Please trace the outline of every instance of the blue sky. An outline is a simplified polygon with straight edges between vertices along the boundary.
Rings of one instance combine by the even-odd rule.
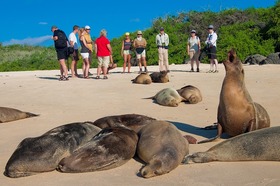
[[[167,15],[178,15],[179,12],[187,12],[192,10],[199,11],[207,11],[205,10],[218,11],[231,8],[244,9],[251,7],[258,8],[262,7],[267,8],[275,5],[276,0],[186,0],[143,0],[139,1],[117,0],[98,1],[92,0],[85,1],[73,0],[11,0],[5,1],[5,5],[2,3],[0,14],[1,18],[1,28],[0,41],[3,45],[20,44],[47,46],[53,45],[53,41],[49,39],[53,33],[50,31],[51,25],[56,25],[68,35],[72,30],[73,25],[78,25],[82,27],[88,24],[91,28],[91,35],[97,37],[101,29],[105,28],[108,32],[109,39],[122,36],[125,32],[132,32],[138,30],[144,30],[152,25],[153,20],[159,17],[163,17]]]

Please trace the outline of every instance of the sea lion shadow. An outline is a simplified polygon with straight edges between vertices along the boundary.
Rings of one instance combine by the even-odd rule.
[[[190,124],[184,123],[173,121],[167,121],[175,125],[179,130],[192,134],[198,135],[206,138],[210,138],[216,136],[217,134],[217,130],[205,130],[202,128],[194,126]]]

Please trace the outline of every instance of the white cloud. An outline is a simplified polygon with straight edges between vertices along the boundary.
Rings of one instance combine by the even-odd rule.
[[[37,24],[42,25],[47,25],[49,23],[45,22],[40,22]]]
[[[135,19],[131,19],[130,22],[140,22],[140,19],[138,18],[133,18]]]
[[[26,38],[21,40],[15,39],[11,39],[10,41],[6,41],[2,43],[3,45],[3,46],[16,44],[27,45],[38,45],[46,41],[51,39],[52,35],[45,35],[47,36],[43,36],[35,38]]]

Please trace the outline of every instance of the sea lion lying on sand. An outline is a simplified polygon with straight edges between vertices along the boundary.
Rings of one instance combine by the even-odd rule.
[[[35,114],[29,112],[25,112],[12,108],[4,107],[0,107],[0,123],[8,122],[17,120],[26,118],[38,116],[39,115]]]
[[[228,162],[233,161],[280,161],[280,126],[274,127],[261,129],[248,133],[242,134],[232,138],[226,140],[214,146],[205,152],[198,152],[193,154],[186,157],[185,162],[192,161],[196,163],[204,163],[214,161],[224,161]]]
[[[177,90],[180,96],[184,98],[185,100],[185,102],[187,102],[191,104],[195,104],[202,101],[202,96],[200,90],[198,88],[191,85],[189,85],[182,87],[183,88]]]
[[[184,98],[180,96],[178,92],[173,88],[166,88],[159,91],[155,96],[145,99],[151,99],[156,100],[157,103],[161,105],[166,106],[176,107],[180,104],[179,103],[185,100]]]
[[[4,175],[14,178],[28,176],[44,172],[51,171],[55,170],[58,164],[64,157],[68,156],[75,150],[80,146],[86,143],[101,130],[100,128],[95,126],[87,122],[82,123],[73,123],[60,126],[53,129],[38,137],[24,139],[18,146],[8,161],[6,165]]]
[[[57,170],[61,172],[85,172],[105,170],[110,169],[121,166],[131,159],[135,154],[138,138],[137,134],[134,131],[124,127],[114,127],[112,128],[105,128],[88,142],[76,150],[69,156],[62,159],[58,166]]]
[[[152,80],[148,73],[142,73],[138,75],[135,79],[131,80],[133,83],[140,84],[151,84],[152,82]]]
[[[148,125],[144,126],[138,133],[139,139],[137,149],[137,153],[138,157],[144,161],[147,164],[141,168],[140,172],[143,177],[148,178],[160,175],[165,174],[173,170],[182,162],[184,158],[189,152],[188,146],[189,146],[188,142],[174,125],[168,122],[164,121],[160,121],[156,120],[157,121],[153,121]]]
[[[222,63],[225,65],[226,74],[222,86],[220,94],[220,100],[218,108],[218,113],[217,117],[218,121],[217,125],[218,129],[217,136],[213,138],[199,142],[202,143],[215,140],[220,137],[223,132],[224,132],[231,136],[235,136],[243,133],[248,132],[259,129],[269,127],[270,125],[270,120],[269,116],[267,112],[260,104],[253,102],[251,97],[245,86],[244,75],[244,70],[241,61],[237,59],[236,51],[232,48],[228,53],[228,59]]]
[[[163,71],[159,72],[154,72],[151,74],[150,75],[150,76],[152,80],[152,82],[157,83],[165,83],[169,82],[169,77],[167,71]]]

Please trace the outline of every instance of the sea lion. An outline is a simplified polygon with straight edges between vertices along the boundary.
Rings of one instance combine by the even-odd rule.
[[[6,165],[4,175],[14,178],[34,175],[35,174],[55,170],[58,164],[64,157],[68,156],[76,149],[90,140],[95,135],[102,129],[93,125],[90,123],[86,122],[84,123],[73,123],[60,126],[53,129],[38,137],[24,139],[18,146],[8,161]]]
[[[160,72],[154,72],[151,74],[150,75],[150,76],[152,80],[152,82],[157,83],[165,83],[169,82],[169,78],[168,73],[167,71],[162,71]]]
[[[93,125],[97,126],[102,129],[109,127],[115,127],[120,126],[127,127],[132,130],[133,130],[137,133],[140,129],[150,121],[157,120],[155,119],[147,116],[136,114],[125,114],[121,115],[116,115],[104,117],[100,118],[96,120],[92,123]]]
[[[188,142],[182,135],[174,125],[168,122],[156,120],[157,121],[153,121],[148,125],[144,126],[138,133],[139,139],[136,153],[137,153],[138,157],[146,163],[146,165],[142,167],[140,171],[141,175],[145,178],[149,178],[155,176],[164,174],[169,172],[176,168],[182,162],[184,158],[189,152],[188,148],[189,144]]]
[[[131,80],[133,83],[140,84],[151,84],[152,82],[152,80],[148,73],[142,73],[138,75],[135,79]]]
[[[178,92],[173,88],[166,88],[159,91],[155,96],[145,99],[151,99],[155,100],[158,104],[165,106],[177,107],[179,104],[181,102],[185,100],[184,98],[180,96]]]
[[[12,108],[4,107],[0,107],[0,123],[8,122],[17,120],[26,118],[38,116],[39,115],[35,114],[29,112],[25,112]]]
[[[280,161],[280,139],[279,141],[280,135],[280,126],[274,127],[261,129],[247,133],[242,134],[232,138],[226,140],[214,146],[205,152],[198,152],[193,154],[186,157],[185,163],[192,161],[196,163],[204,163],[214,161],[227,161],[225,162],[234,161]]]
[[[124,127],[114,127],[112,128],[106,128],[104,129],[90,140],[90,141],[79,148],[75,151],[69,156],[62,159],[58,166],[57,170],[61,172],[73,172],[71,173],[97,171],[111,169],[122,165],[131,159],[135,154],[138,138],[137,134],[134,131]]]
[[[269,116],[267,112],[262,106],[257,103],[253,102],[251,97],[245,86],[244,77],[244,70],[241,61],[237,59],[236,51],[232,48],[228,53],[228,59],[222,63],[225,65],[226,74],[222,86],[220,94],[220,98],[217,117],[218,121],[217,125],[218,129],[217,136],[213,138],[199,142],[202,143],[215,140],[220,137],[223,132],[224,132],[231,136],[235,136],[243,133],[248,132],[259,129],[269,127],[270,125],[270,120]]]
[[[198,88],[191,85],[189,85],[182,87],[183,88],[177,90],[181,97],[182,96],[185,100],[185,101],[191,104],[195,104],[202,101],[202,96],[200,90]]]

